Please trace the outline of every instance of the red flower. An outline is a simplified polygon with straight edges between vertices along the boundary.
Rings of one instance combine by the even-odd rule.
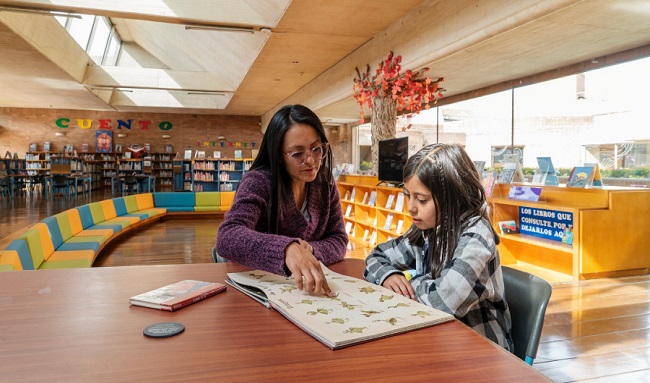
[[[408,118],[413,114],[418,114],[423,108],[429,109],[431,102],[435,103],[437,98],[442,98],[444,89],[439,87],[439,83],[443,81],[442,77],[434,80],[423,75],[430,68],[423,68],[415,72],[408,70],[401,72],[401,56],[395,56],[391,50],[386,60],[380,62],[374,76],[370,77],[370,66],[366,65],[366,71],[362,73],[359,68],[355,68],[357,75],[354,79],[354,98],[360,106],[361,123],[363,123],[363,105],[366,104],[369,108],[373,108],[372,97],[390,97],[397,100],[397,111],[407,111]]]

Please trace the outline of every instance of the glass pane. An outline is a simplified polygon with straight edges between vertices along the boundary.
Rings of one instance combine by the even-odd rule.
[[[114,28],[110,36],[109,45],[106,54],[106,56],[103,61],[102,65],[107,65],[112,66],[116,65],[120,47],[121,43],[120,39],[116,35]]]
[[[89,39],[94,21],[95,17],[94,15],[81,15],[81,19],[73,18],[70,25],[69,32],[74,39],[80,46],[82,49],[87,50]]]
[[[108,44],[108,38],[111,30],[111,26],[107,18],[103,17],[98,17],[95,30],[93,34],[91,43],[88,50],[87,49],[88,53],[95,63],[101,64],[107,44]]]

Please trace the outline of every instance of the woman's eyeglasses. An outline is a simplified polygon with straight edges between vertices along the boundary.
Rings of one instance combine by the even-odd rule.
[[[291,163],[296,166],[301,166],[305,164],[309,156],[313,158],[315,162],[319,162],[326,157],[328,153],[329,143],[323,143],[319,145],[314,147],[307,151],[286,152],[283,154],[287,155]]]

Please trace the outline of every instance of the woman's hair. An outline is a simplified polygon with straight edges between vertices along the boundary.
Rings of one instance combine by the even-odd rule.
[[[290,200],[292,191],[291,186],[292,181],[282,160],[282,145],[286,131],[297,124],[303,124],[311,126],[317,133],[322,144],[328,142],[322,123],[316,114],[308,108],[302,105],[285,105],[274,114],[266,130],[257,156],[252,165],[250,170],[264,170],[271,173],[272,185],[272,191],[268,214],[268,233],[277,233],[280,219],[279,208],[281,202]],[[327,156],[323,159],[314,184],[327,188],[332,179],[331,171],[332,155],[329,149]]]
[[[424,147],[408,159],[403,171],[403,177],[405,181],[416,175],[425,187],[430,190],[435,208],[437,227],[429,230],[423,231],[413,225],[405,235],[411,243],[423,246],[425,236],[428,236],[428,251],[426,255],[426,260],[429,264],[434,278],[439,276],[446,263],[450,261],[457,246],[462,232],[471,224],[475,224],[478,220],[471,221],[476,217],[482,217],[490,221],[485,192],[476,166],[462,147],[458,145],[438,144],[433,144]],[[498,243],[498,237],[492,228],[496,243]]]

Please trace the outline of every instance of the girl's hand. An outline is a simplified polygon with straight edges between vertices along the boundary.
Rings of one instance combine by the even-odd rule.
[[[416,299],[414,290],[412,286],[403,274],[399,273],[395,273],[386,278],[383,283],[382,286],[408,298],[415,300]]]
[[[295,280],[297,288],[302,291],[303,290],[310,294],[323,294],[331,297],[333,294],[327,283],[319,261],[313,256],[311,246],[305,241],[291,243],[285,250],[285,263]]]

